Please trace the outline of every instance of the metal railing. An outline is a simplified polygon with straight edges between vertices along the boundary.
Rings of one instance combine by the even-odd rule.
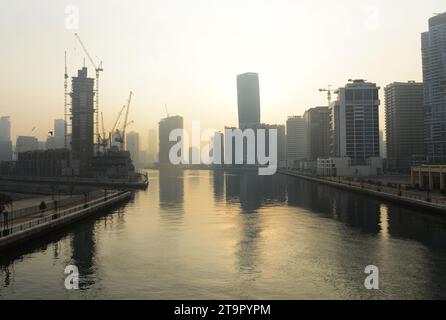
[[[434,204],[440,206],[446,206],[446,197],[441,197],[428,191],[424,192],[418,191],[405,190],[401,188],[396,188],[383,185],[371,184],[367,182],[359,181],[353,181],[339,178],[335,177],[325,177],[321,179],[343,185],[360,188],[369,191],[373,191],[381,193],[387,195],[414,200],[428,204]]]
[[[59,211],[45,217],[34,219],[30,221],[24,223],[18,224],[16,226],[6,229],[0,230],[0,239],[3,237],[9,236],[18,232],[25,231],[34,227],[40,225],[56,220],[61,221],[66,220],[71,214],[75,213],[79,213],[85,210],[89,210],[99,206],[110,200],[121,197],[124,197],[129,191],[122,191],[120,192],[116,192],[104,195],[104,196],[91,201],[85,202],[81,205],[76,206],[68,209]]]

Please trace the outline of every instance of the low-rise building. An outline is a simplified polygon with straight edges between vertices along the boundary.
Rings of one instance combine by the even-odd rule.
[[[38,150],[22,152],[18,153],[18,158],[15,165],[14,174],[21,176],[55,177],[58,176],[68,176],[77,175],[78,171],[78,166],[75,161],[71,161],[70,151],[67,149],[53,149],[51,150]]]
[[[353,165],[350,157],[341,157],[339,158],[329,158],[323,159],[321,158],[317,160],[317,174],[321,176],[326,176],[337,177],[335,176],[351,177],[377,176],[382,175],[383,171],[383,163],[382,158],[376,157],[372,157],[367,159],[366,163],[362,165]]]
[[[445,190],[446,182],[445,180],[446,176],[446,165],[422,165],[420,166],[415,166],[411,168],[411,183],[412,187],[416,187],[424,189],[435,190]]]

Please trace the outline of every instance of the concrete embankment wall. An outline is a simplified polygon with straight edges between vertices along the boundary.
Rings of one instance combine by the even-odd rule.
[[[137,189],[146,188],[148,184],[148,180],[145,178],[142,180],[113,179],[100,178],[60,177],[42,177],[22,176],[4,175],[0,175],[0,180],[2,183],[11,182],[16,182],[36,184],[47,184],[61,186],[65,185],[70,186],[85,186],[102,187],[123,188],[121,187],[130,188],[135,188]],[[144,178],[141,175],[141,179]]]
[[[81,206],[79,210],[74,211],[55,219],[51,219],[45,222],[37,224],[29,228],[18,231],[6,236],[0,237],[0,251],[17,245],[29,240],[43,235],[52,231],[53,230],[64,227],[74,222],[84,218],[99,211],[113,206],[130,198],[133,192],[124,191],[106,200],[101,201],[87,207]]]
[[[333,187],[350,191],[363,194],[374,198],[381,199],[399,204],[417,208],[422,209],[428,210],[433,212],[437,212],[446,213],[446,206],[406,197],[368,189],[350,185],[326,180],[308,176],[302,175],[291,171],[285,170],[279,170],[278,173],[287,175],[313,182],[328,185]]]

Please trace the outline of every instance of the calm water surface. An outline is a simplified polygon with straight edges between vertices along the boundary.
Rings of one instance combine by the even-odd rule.
[[[446,298],[446,218],[384,203],[358,195],[285,176],[259,177],[255,172],[232,174],[208,171],[149,171],[150,183],[148,190],[137,192],[132,201],[68,227],[54,235],[45,237],[0,256],[0,298],[41,298],[70,299],[110,298],[115,299],[140,298],[153,299],[327,299]],[[373,264],[380,268],[380,290],[371,292],[364,288],[364,267]],[[80,290],[70,291],[64,288],[64,268],[71,264],[78,265],[80,272]]]

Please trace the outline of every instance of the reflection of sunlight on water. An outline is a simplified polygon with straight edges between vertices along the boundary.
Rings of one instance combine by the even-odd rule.
[[[37,240],[13,256],[0,255],[0,298],[94,298],[121,299],[130,298],[163,299],[324,299],[425,298],[446,296],[444,270],[446,266],[446,219],[438,215],[434,217],[403,207],[399,207],[340,190],[284,176],[260,177],[251,173],[227,173],[220,171],[207,171],[149,170],[149,188],[136,194],[134,200],[101,215],[92,217],[64,230],[58,236]],[[372,262],[383,270],[383,290],[375,294],[364,290],[363,269]],[[67,264],[77,264],[81,273],[81,291],[68,293],[63,286],[63,270]]]
[[[380,234],[382,238],[382,239],[386,240],[389,239],[389,227],[388,212],[388,208],[386,205],[382,204],[380,207]]]

